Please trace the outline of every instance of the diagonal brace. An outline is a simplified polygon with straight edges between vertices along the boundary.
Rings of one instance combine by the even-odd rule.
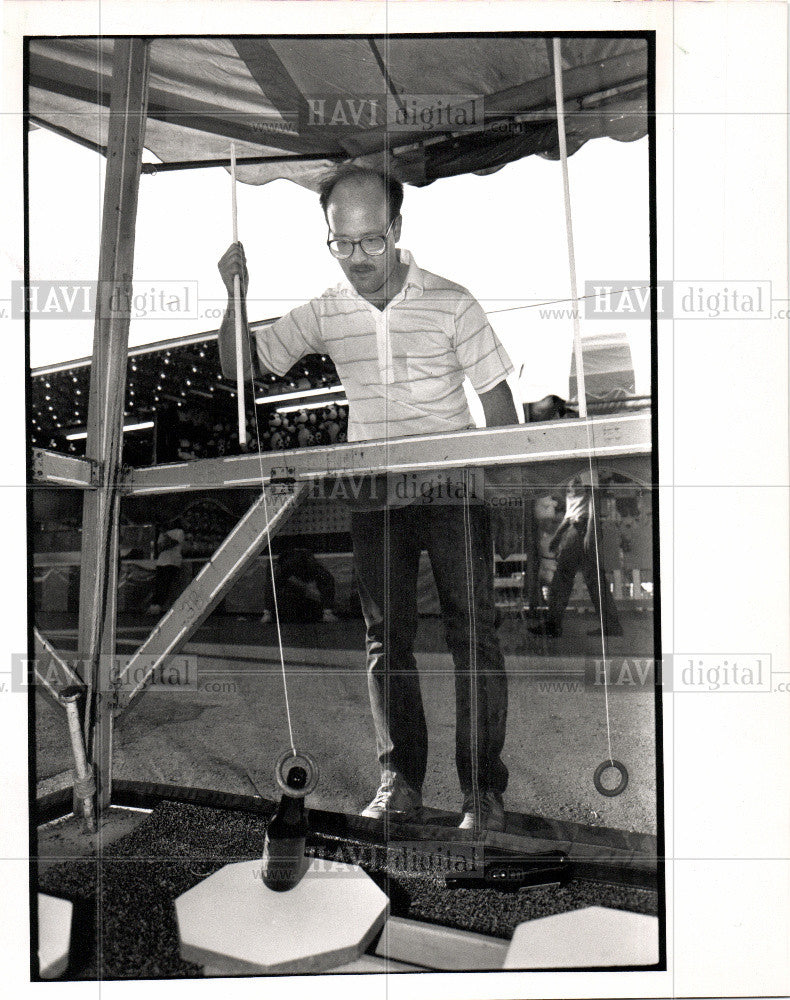
[[[119,715],[123,714],[142,692],[156,669],[162,664],[166,657],[176,651],[210,614],[269,539],[287,520],[306,491],[307,483],[296,483],[285,493],[277,491],[267,484],[260,496],[223,542],[208,562],[155,627],[147,639],[117,674]]]

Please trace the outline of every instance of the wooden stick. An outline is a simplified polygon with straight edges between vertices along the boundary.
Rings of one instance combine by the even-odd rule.
[[[556,37],[553,41],[553,53],[556,109],[559,146],[563,181],[567,240],[571,288],[575,362],[577,391],[580,419],[587,420],[587,412],[586,388],[579,318],[579,304],[570,196],[564,105],[563,83],[560,39]]]
[[[234,274],[234,306],[236,345],[237,395],[237,406],[239,437],[240,445],[246,445],[246,417],[244,391],[243,336],[244,336],[241,305],[241,288],[239,274]],[[235,143],[231,143],[232,213],[233,242],[238,243],[237,207],[236,192],[236,166]]]

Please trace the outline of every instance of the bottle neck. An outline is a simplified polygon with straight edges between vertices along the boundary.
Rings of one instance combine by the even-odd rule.
[[[306,815],[304,799],[283,795],[275,814],[271,820],[270,828],[276,831],[286,830],[300,832],[306,828]]]

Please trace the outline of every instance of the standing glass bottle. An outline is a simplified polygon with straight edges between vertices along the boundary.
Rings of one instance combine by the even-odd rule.
[[[265,885],[275,891],[286,891],[295,887],[304,875],[306,868],[305,850],[308,827],[304,800],[308,778],[307,772],[302,766],[292,766],[286,778],[288,789],[281,798],[278,808],[267,828],[262,859],[262,878]]]

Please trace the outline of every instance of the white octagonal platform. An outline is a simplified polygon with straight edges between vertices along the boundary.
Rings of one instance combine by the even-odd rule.
[[[68,965],[73,911],[73,902],[43,893],[38,893],[38,942],[39,974],[42,979],[54,979],[62,975],[66,970]]]
[[[212,974],[299,973],[319,972],[358,959],[385,922],[390,900],[359,866],[311,858],[303,880],[292,890],[277,893],[262,884],[260,860],[231,864],[218,871],[179,897],[175,904],[183,959],[208,967]]]
[[[657,917],[597,906],[593,906],[520,923],[516,928],[504,961],[504,969],[526,969],[655,965],[659,959],[659,929]]]

